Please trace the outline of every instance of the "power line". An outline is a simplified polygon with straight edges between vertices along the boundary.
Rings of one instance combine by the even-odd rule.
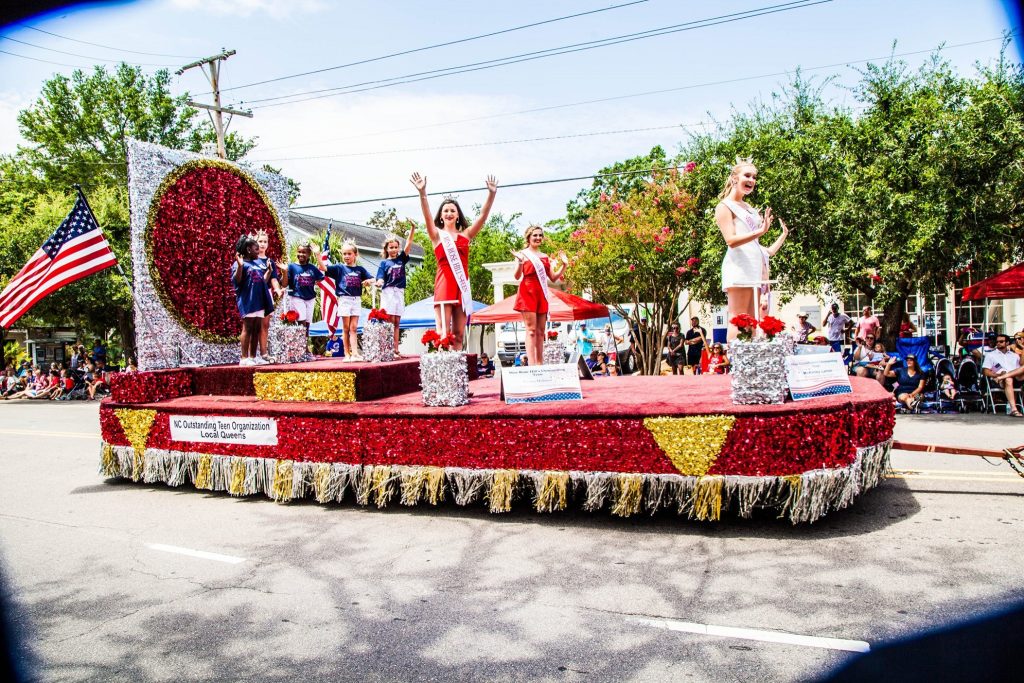
[[[28,42],[6,36],[0,36],[0,39],[8,40],[14,42],[38,49],[45,50],[62,54],[96,61],[111,62],[117,63],[126,61],[124,60],[108,59],[68,52],[38,45]],[[166,64],[144,63],[130,62],[130,64],[141,66],[152,66],[165,67],[176,66],[172,64]]]
[[[650,0],[635,0],[625,3],[531,23],[491,32],[402,51],[339,65],[264,80],[223,89],[222,92],[252,87],[259,85],[356,66],[425,51],[441,47],[447,47],[544,25],[581,17],[648,2]]]
[[[252,108],[265,108],[292,104],[344,94],[348,95],[398,85],[423,81],[464,73],[478,71],[560,55],[578,52],[708,27],[828,3],[834,0],[796,0],[796,1],[662,27],[645,31],[567,45],[494,59],[354,84],[244,101],[248,103],[271,102]],[[302,98],[281,102],[273,101],[296,97]]]
[[[656,171],[674,170],[681,167],[675,166],[670,166],[662,168],[653,168],[631,171],[613,172],[565,178],[531,181],[501,185],[501,189],[577,181],[591,179],[624,175],[644,174]],[[419,194],[404,195],[357,200],[343,201],[311,205],[291,207],[292,210],[319,208],[334,206],[351,205],[418,198]],[[450,195],[483,191],[487,189],[486,187],[428,192],[428,196]]]
[[[115,51],[148,56],[188,59],[195,59],[191,56],[156,53],[152,53],[137,51],[124,48],[119,48],[91,42],[77,39],[47,31],[36,27],[24,25],[24,28],[55,37],[74,42],[102,48]]]
[[[420,130],[525,114],[534,113],[627,99],[668,93],[713,86],[788,75],[792,70],[685,85],[676,87],[553,105],[528,109],[453,120],[429,124],[378,131],[366,134],[348,136],[295,145],[286,145],[263,149],[264,152],[279,149],[286,149],[299,146],[320,145],[325,143]],[[935,48],[892,54],[881,57],[866,58],[809,67],[801,67],[799,71],[806,72],[817,71],[893,58],[898,58],[933,53]],[[941,46],[944,50],[1002,41],[1002,37]],[[317,158],[323,157],[297,157],[294,159]],[[681,127],[690,127],[701,124],[688,124]]]
[[[372,156],[388,154],[470,148],[557,140],[652,131],[690,127],[701,124],[675,124],[671,125],[640,128],[590,132],[531,138],[470,143],[451,145],[346,153],[299,157],[253,159],[253,163],[258,163],[350,157]]]
[[[4,50],[0,50],[0,53],[6,54],[12,56],[44,63],[75,68],[83,68],[82,66],[78,65],[63,63],[22,55]]]

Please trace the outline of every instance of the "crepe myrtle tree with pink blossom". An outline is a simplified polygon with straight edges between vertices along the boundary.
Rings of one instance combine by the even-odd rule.
[[[637,366],[642,374],[659,374],[662,350],[669,323],[677,319],[681,296],[700,272],[702,236],[682,226],[697,206],[682,188],[682,178],[693,166],[654,171],[644,183],[622,195],[614,191],[600,193],[596,202],[587,208],[584,219],[566,236],[565,247],[570,260],[566,278],[574,290],[591,292],[594,300],[611,306],[630,323],[632,330],[640,332],[632,340]]]

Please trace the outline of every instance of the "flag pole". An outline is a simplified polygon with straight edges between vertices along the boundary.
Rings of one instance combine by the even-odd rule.
[[[180,367],[180,359],[169,358],[165,349],[159,340],[160,337],[152,327],[146,316],[141,316],[157,347],[158,351],[165,361],[171,367]],[[133,314],[134,312],[134,306],[135,292],[132,280],[128,277],[121,265],[118,259],[115,264],[117,270],[128,286],[132,294],[133,306]],[[91,215],[95,218],[95,213],[92,209],[84,193],[80,184],[74,183],[72,186],[82,200]],[[136,343],[135,346],[136,363],[138,360],[138,348]],[[98,219],[96,222],[99,227]],[[100,229],[102,232],[102,225]]]

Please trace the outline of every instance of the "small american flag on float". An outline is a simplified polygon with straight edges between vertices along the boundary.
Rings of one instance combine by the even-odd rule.
[[[336,283],[330,276],[325,275],[318,283],[321,297],[321,319],[326,323],[330,334],[334,334],[337,328],[339,316]],[[322,250],[320,255],[320,259],[325,268],[329,263],[329,243],[331,231],[331,225],[329,222]]]

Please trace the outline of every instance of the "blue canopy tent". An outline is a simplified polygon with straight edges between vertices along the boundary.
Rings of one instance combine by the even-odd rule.
[[[433,296],[422,300],[406,306],[404,314],[399,325],[400,329],[429,329],[435,327]],[[323,320],[310,325],[309,337],[329,336],[328,328]],[[362,308],[357,330],[361,332],[369,313],[368,309]],[[473,312],[479,311],[489,305],[473,300]]]

